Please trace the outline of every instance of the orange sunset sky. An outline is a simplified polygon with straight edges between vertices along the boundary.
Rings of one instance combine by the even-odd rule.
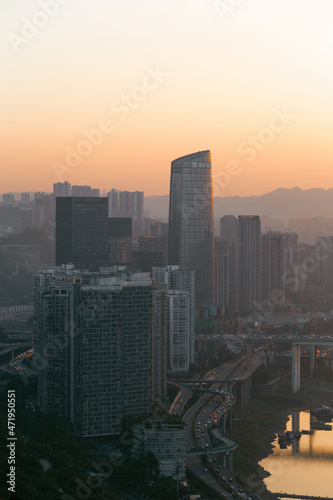
[[[180,156],[208,148],[212,153],[215,195],[258,195],[280,187],[332,187],[333,35],[333,0],[220,0],[41,0],[20,0],[0,3],[1,54],[1,193],[12,191],[51,191],[53,182],[66,179],[73,184],[87,184],[103,189],[142,190],[148,195],[169,193],[170,161]],[[86,143],[86,134],[102,125],[104,131],[91,136],[96,144]],[[238,163],[237,173],[225,174],[231,161]],[[68,162],[67,153],[77,149],[84,152]]]

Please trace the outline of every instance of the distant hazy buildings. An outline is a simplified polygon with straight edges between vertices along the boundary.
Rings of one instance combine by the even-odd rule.
[[[200,306],[205,303],[215,303],[214,266],[214,226],[210,151],[204,151],[185,156],[174,160],[171,165],[170,197],[169,208],[169,240],[168,263],[172,265],[179,265],[181,269],[196,270],[196,305]]]
[[[142,233],[143,225],[144,197],[144,192],[135,191],[137,192],[120,191],[113,189],[108,192],[109,208],[109,217],[132,217],[132,223],[133,235],[136,239]]]
[[[27,204],[29,204],[31,200],[31,193],[29,192],[24,192],[22,193],[21,194],[21,199],[22,203]]]
[[[120,434],[122,417],[128,415],[146,415],[151,413],[152,399],[152,288],[150,276],[142,273],[114,272],[107,270],[101,274],[76,271],[69,265],[40,271],[34,278],[34,364],[38,372],[38,400],[41,411],[69,418],[73,425],[74,433],[82,438]]]
[[[100,195],[100,191],[99,189],[91,188],[91,186],[81,186],[75,185],[73,186],[72,187],[72,196],[79,197],[99,197]]]
[[[168,223],[166,223],[153,219],[149,218],[145,218],[144,221],[144,227],[143,231],[144,231],[143,235],[156,236],[161,236],[168,237]]]
[[[66,181],[64,182],[53,183],[53,193],[55,197],[65,197],[72,196],[72,189],[71,184]]]
[[[109,219],[109,264],[113,266],[114,265],[129,266],[132,261],[131,255],[132,253],[132,218],[113,217]]]
[[[3,194],[3,203],[6,204],[13,204],[15,200],[14,194],[10,193],[5,193],[7,194]]]
[[[54,183],[53,188],[53,195],[56,197],[68,197],[72,196],[79,197],[100,197],[100,189],[90,188],[92,187],[87,185],[83,186],[75,185],[72,186],[68,181],[62,182]]]
[[[256,215],[240,215],[238,218],[238,249],[237,253],[238,259],[238,310],[241,314],[245,314],[251,311],[258,309],[259,302],[261,298],[261,224],[260,217]]]
[[[234,243],[236,247],[237,245],[238,233],[238,222],[236,217],[232,215],[226,215],[220,218],[220,239],[227,242]]]
[[[68,264],[71,263],[79,269],[87,269],[91,271],[98,271],[100,267],[106,267],[109,263],[108,237],[109,233],[108,216],[108,202],[107,198],[90,197],[56,197],[56,265]]]

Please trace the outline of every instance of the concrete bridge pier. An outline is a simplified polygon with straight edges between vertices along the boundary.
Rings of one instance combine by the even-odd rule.
[[[293,412],[292,417],[292,430],[294,434],[299,432],[300,430],[300,423],[299,412]],[[299,454],[299,446],[300,440],[298,439],[294,439],[292,443],[292,456],[298,456]]]
[[[226,422],[227,418],[224,414],[222,418],[221,427],[223,429],[221,429],[224,434],[226,433]]]
[[[314,344],[310,346],[310,378],[312,378],[314,377],[315,359],[316,346]]]
[[[293,343],[292,348],[292,393],[296,393],[299,392],[300,388],[300,345],[298,344]]]

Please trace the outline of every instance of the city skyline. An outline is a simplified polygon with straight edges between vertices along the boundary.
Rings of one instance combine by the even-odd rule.
[[[333,414],[333,256],[332,97],[333,0],[159,0],[98,0],[26,0],[22,2],[0,2],[1,109],[0,270],[0,424],[0,499],[64,498],[182,500],[193,498],[256,500],[272,498],[330,498],[333,445]]]
[[[309,1],[291,4],[285,0],[266,2],[258,0],[240,2],[223,13],[215,1],[168,2],[168,6],[148,0],[138,5],[132,0],[123,5],[101,1],[100,8],[91,13],[88,2],[59,1],[51,17],[43,7],[47,0],[31,1],[22,4],[1,5],[1,27],[5,36],[1,47],[3,95],[3,128],[2,165],[7,174],[2,177],[3,192],[36,190],[45,191],[54,181],[67,180],[73,184],[117,185],[120,190],[144,190],[147,196],[168,193],[169,159],[180,157],[183,152],[210,149],[213,153],[213,177],[223,178],[223,182],[214,186],[214,196],[261,194],[279,187],[331,187],[331,156],[329,112],[331,104],[331,55],[332,39],[330,25],[333,7],[329,0],[323,0],[317,11]],[[80,148],[81,142],[90,140],[90,145]],[[72,153],[79,149],[83,153],[79,157]],[[69,151],[72,159],[65,162]],[[235,162],[230,174],[230,162]]]

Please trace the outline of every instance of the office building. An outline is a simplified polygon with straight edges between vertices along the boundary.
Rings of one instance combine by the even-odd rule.
[[[281,233],[275,232],[269,232],[262,235],[262,300],[269,301],[272,309],[280,309],[284,304],[284,289],[283,276],[284,254],[284,241]]]
[[[211,158],[210,151],[204,151],[185,156],[174,160],[171,165],[171,177],[170,186],[168,260],[169,265],[179,265],[182,270],[195,270],[196,292],[195,302],[197,307],[207,303],[211,304],[215,303],[214,262],[214,227],[211,167]]]
[[[86,269],[90,271],[98,271],[100,267],[105,267],[109,265],[109,252],[108,243],[109,233],[108,210],[108,202],[107,198],[89,197],[56,197],[56,266],[72,263],[77,269]]]
[[[237,251],[238,257],[238,310],[241,314],[245,314],[257,310],[261,299],[261,224],[260,217],[255,215],[240,215],[238,218],[238,247]]]
[[[216,303],[221,306],[225,306],[228,317],[236,311],[236,251],[235,243],[228,241],[223,241],[219,238],[215,238],[215,272],[216,294]]]
[[[162,261],[161,266],[165,266],[167,263],[168,241],[167,236],[149,236],[141,235],[138,239],[138,252],[160,252],[162,255]]]

